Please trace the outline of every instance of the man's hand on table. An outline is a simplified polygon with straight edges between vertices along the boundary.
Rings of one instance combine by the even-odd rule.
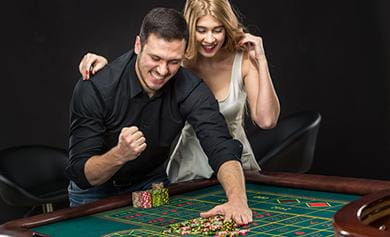
[[[201,213],[201,216],[205,218],[219,214],[224,215],[226,220],[232,220],[241,225],[243,224],[247,224],[252,221],[252,212],[249,208],[247,202],[247,198],[245,188],[245,181],[242,168],[240,162],[233,160],[226,162],[222,164],[218,172],[217,177],[224,189],[228,200],[226,203],[219,205],[208,211],[204,213]]]
[[[223,204],[216,206],[210,210],[206,212],[200,213],[201,217],[206,218],[217,215],[223,215],[225,216],[225,220],[229,220],[231,219],[236,222],[236,223],[241,225],[243,224],[247,224],[253,221],[252,218],[252,212],[249,208],[247,204],[246,200],[239,200],[235,201],[229,201]]]

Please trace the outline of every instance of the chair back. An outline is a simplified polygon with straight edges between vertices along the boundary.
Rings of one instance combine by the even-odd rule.
[[[313,160],[317,137],[321,120],[321,115],[317,112],[309,111],[305,111],[290,115],[281,119],[280,120],[275,128],[269,130],[255,129],[248,131],[248,138],[250,141],[256,157],[260,165],[263,170],[272,171],[297,172],[307,172],[311,167]]]
[[[68,162],[68,153],[63,149],[40,145],[32,145],[30,146],[21,146],[8,148],[0,151],[0,196],[7,205],[18,207],[39,205],[67,200],[67,187],[69,182],[64,173],[66,167]]]

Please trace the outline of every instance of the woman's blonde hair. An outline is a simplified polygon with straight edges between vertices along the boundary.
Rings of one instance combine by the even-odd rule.
[[[187,0],[185,5],[184,12],[184,16],[187,22],[189,30],[189,39],[186,54],[186,59],[191,61],[196,59],[198,53],[198,49],[195,35],[196,31],[196,26],[198,19],[204,16],[209,15],[214,17],[223,24],[226,34],[225,41],[223,47],[229,51],[234,51],[238,48],[237,44],[239,40],[243,37],[244,32],[244,28],[238,19],[232,7],[228,0]]]

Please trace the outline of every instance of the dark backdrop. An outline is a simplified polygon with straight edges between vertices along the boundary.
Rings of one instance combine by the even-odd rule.
[[[312,172],[323,174],[390,179],[389,146],[390,122],[389,117],[390,63],[390,3],[386,0],[359,1],[355,0],[336,1],[238,0],[232,0],[233,5],[239,9],[245,23],[251,32],[263,36],[266,51],[272,76],[281,104],[283,116],[302,110],[312,110],[320,112],[323,116]],[[41,0],[29,1],[16,0],[3,7],[2,22],[2,55],[5,74],[2,78],[0,93],[1,122],[0,148],[25,144],[44,144],[62,147],[67,147],[68,125],[68,104],[74,86],[79,77],[77,65],[83,54],[89,51],[106,55],[111,61],[131,47],[143,16],[151,7],[164,6],[173,7],[181,10],[184,5],[184,0],[151,0],[137,1],[121,0],[113,1],[69,0],[45,1]]]

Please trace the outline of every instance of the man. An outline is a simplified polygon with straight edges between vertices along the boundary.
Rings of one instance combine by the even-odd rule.
[[[200,215],[204,217],[219,214],[225,215],[226,219],[232,219],[241,224],[245,224],[252,221],[252,213],[248,207],[242,168],[239,160],[242,152],[242,144],[231,138],[223,117],[218,110],[218,105],[212,93],[201,80],[189,71],[180,67],[185,51],[188,39],[187,25],[180,13],[173,9],[157,8],[149,12],[144,18],[139,35],[136,39],[134,50],[123,55],[107,66],[89,81],[79,81],[75,88],[71,104],[70,147],[70,163],[66,171],[71,181],[69,187],[69,196],[71,207],[121,193],[150,188],[152,182],[166,180],[163,164],[168,159],[170,146],[183,127],[186,120],[192,125],[209,159],[210,164],[224,188],[229,201]]]

